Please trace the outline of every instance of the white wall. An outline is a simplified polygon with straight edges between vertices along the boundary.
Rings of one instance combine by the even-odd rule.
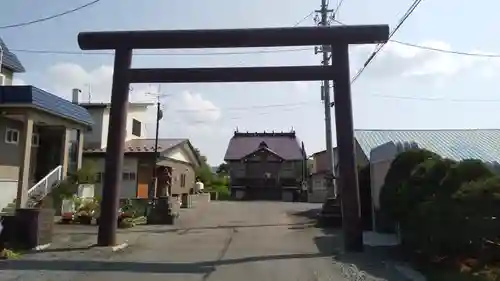
[[[135,198],[137,189],[137,172],[138,162],[137,158],[133,157],[125,157],[124,159],[123,172],[134,173],[136,174],[135,180],[130,180],[124,181],[122,178],[122,187],[120,191],[120,198]],[[94,163],[96,173],[103,173],[104,171],[105,160],[103,156],[100,158],[91,158]],[[102,183],[95,183],[95,194],[98,196],[102,196]]]
[[[12,84],[14,77],[14,73],[12,71],[2,67],[0,73],[5,76],[4,80],[4,84],[5,86],[12,85]]]
[[[18,181],[14,180],[4,179],[0,179],[1,192],[0,201],[0,211],[8,205],[8,204],[13,202],[13,200],[17,197],[17,193]]]
[[[91,132],[86,133],[84,139],[85,147],[92,147],[105,148],[107,145],[107,139],[109,126],[110,108],[90,108],[88,110],[94,122]],[[126,130],[126,141],[133,139],[142,138],[142,139],[147,138],[147,131],[146,127],[147,115],[147,107],[142,105],[138,106],[131,105],[128,110]],[[141,136],[139,137],[132,134],[132,120],[135,119],[141,122]]]
[[[88,111],[92,118],[94,123],[92,127],[92,130],[84,133],[84,147],[95,147],[102,148],[103,124],[103,108],[89,108]],[[107,123],[106,126],[107,129]],[[108,118],[109,120],[109,115]]]
[[[142,139],[147,138],[146,130],[147,112],[147,108],[143,106],[136,106],[129,108],[128,112],[126,129],[127,131],[126,137],[126,141],[133,139],[138,139],[138,138]],[[132,124],[133,119],[135,119],[141,122],[141,135],[139,138],[138,136],[132,135]]]
[[[107,139],[109,127],[109,120],[110,110],[107,108],[102,111],[101,129],[100,144],[101,144],[100,147],[103,148],[107,146]]]
[[[315,174],[311,176],[311,192],[308,193],[308,202],[313,203],[321,203],[325,201],[328,194],[327,186],[326,185],[325,174],[321,173],[322,174]]]
[[[189,157],[183,149],[179,147],[173,150],[166,155],[169,158],[176,160],[182,161],[187,163],[191,163],[192,162],[189,158]]]

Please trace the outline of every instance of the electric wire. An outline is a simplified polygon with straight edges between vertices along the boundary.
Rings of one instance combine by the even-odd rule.
[[[375,49],[365,62],[363,65],[357,72],[351,80],[351,84],[355,82],[373,60],[380,52],[387,43],[381,43],[376,46]],[[412,14],[422,1],[423,0],[415,0],[405,13],[396,26],[390,33],[388,39],[390,40],[394,35],[401,27],[409,17]]]
[[[102,0],[95,0],[85,4],[69,10],[60,13],[30,21],[13,24],[8,25],[0,26],[0,29],[7,29],[12,28],[23,27],[47,21],[67,15],[81,10],[96,4]]]

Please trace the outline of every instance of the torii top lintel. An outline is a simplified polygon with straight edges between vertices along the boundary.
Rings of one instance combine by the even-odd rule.
[[[169,30],[135,31],[84,32],[78,34],[79,47],[83,50],[130,49],[172,49],[195,48],[221,48],[244,47],[269,47],[292,46],[347,44],[364,44],[383,43],[387,42],[389,35],[389,25],[349,25],[347,26],[313,27],[260,28],[244,29],[218,29],[196,30]]]

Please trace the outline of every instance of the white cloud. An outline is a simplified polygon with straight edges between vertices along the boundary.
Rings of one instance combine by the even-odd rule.
[[[484,58],[467,56],[455,55],[447,53],[427,50],[404,45],[393,42],[388,42],[384,48],[370,64],[363,75],[378,79],[409,78],[427,76],[438,79],[451,77],[475,67],[482,69],[486,69],[491,66],[491,60],[485,60]],[[352,71],[355,73],[373,51],[373,46],[364,45],[353,49],[353,67]],[[444,50],[452,50],[451,46],[445,42],[429,40],[421,43],[419,45],[426,47]]]
[[[59,63],[49,68],[48,73],[48,78],[53,88],[61,95],[66,98],[71,98],[71,89],[76,88],[81,89],[83,93],[79,100],[83,102],[88,102],[90,97],[92,102],[104,102],[109,101],[110,97],[113,68],[110,66],[103,65],[95,69],[88,71],[79,65],[72,63]]]
[[[221,114],[220,110],[215,104],[210,101],[203,98],[201,94],[184,91],[171,102],[169,109],[171,109],[175,112],[183,113],[186,118],[194,122],[212,122],[216,121],[220,118]]]
[[[82,90],[82,94],[80,97],[80,102],[88,102],[90,97],[91,102],[110,102],[113,70],[112,66],[104,65],[88,71],[78,64],[70,63],[59,63],[49,68],[48,73],[49,80],[54,90],[66,99],[71,99],[71,92],[73,88],[78,88]],[[198,131],[203,127],[209,126],[220,118],[221,114],[221,110],[212,102],[206,99],[199,93],[191,93],[186,91],[179,94],[174,94],[167,96],[168,102],[164,108],[164,116],[162,124],[169,126],[171,130],[172,124],[176,124],[178,131],[185,131],[186,128],[194,128]],[[130,102],[156,102],[156,96],[159,90],[157,86],[136,84],[130,86]],[[146,115],[145,123],[155,123],[156,109],[153,105]]]
[[[293,85],[298,92],[301,93],[308,93],[311,89],[314,84],[313,83],[315,82],[303,81],[295,81],[294,80]]]
[[[199,136],[212,134],[220,128],[220,124],[217,124],[221,116],[221,109],[217,107],[214,103],[209,100],[203,98],[202,94],[196,93],[192,93],[188,91],[184,91],[178,95],[174,95],[166,104],[164,111],[164,120],[165,126],[171,127],[175,123],[178,131],[181,134],[193,135],[194,134]]]

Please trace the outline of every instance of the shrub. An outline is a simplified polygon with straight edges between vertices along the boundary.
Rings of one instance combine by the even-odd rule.
[[[490,171],[485,164],[478,160],[474,160],[470,159],[461,161],[452,167],[448,172],[448,173],[441,183],[441,187],[439,191],[439,196],[449,197],[454,193],[465,183],[473,181],[485,179],[494,176],[493,172]]]
[[[437,256],[460,253],[467,245],[466,240],[461,229],[463,221],[463,216],[459,207],[453,200],[434,199],[419,203],[404,223],[403,234],[403,238],[405,245],[422,252],[430,256]]]
[[[495,241],[499,239],[500,219],[500,177],[491,177],[489,178],[463,184],[453,196],[453,199],[459,207],[462,213],[462,231],[467,237],[467,241],[475,249],[480,249],[485,241]]]
[[[424,161],[415,167],[408,180],[400,184],[397,196],[397,203],[393,210],[398,221],[404,223],[413,212],[419,203],[433,199],[440,188],[441,183],[448,173],[453,165],[455,165],[455,161],[439,158],[432,158]]]
[[[479,255],[483,248],[485,240],[497,241],[500,222],[496,218],[500,217],[500,178],[494,177],[488,177],[491,173],[481,162],[469,160],[454,163],[450,160],[430,160],[418,166],[404,187],[405,192],[399,195],[399,207],[407,211],[402,219],[403,224],[403,238],[405,245],[423,252],[431,256],[436,255],[458,256],[467,255]]]
[[[406,212],[406,207],[404,206],[406,203],[405,199],[401,199],[401,196],[408,196],[401,194],[407,192],[408,182],[412,174],[412,173],[419,164],[427,160],[434,159],[440,159],[440,156],[427,150],[415,149],[413,150],[409,150],[401,153],[393,160],[385,178],[385,181],[380,193],[380,200],[381,210],[391,221],[400,221]]]

